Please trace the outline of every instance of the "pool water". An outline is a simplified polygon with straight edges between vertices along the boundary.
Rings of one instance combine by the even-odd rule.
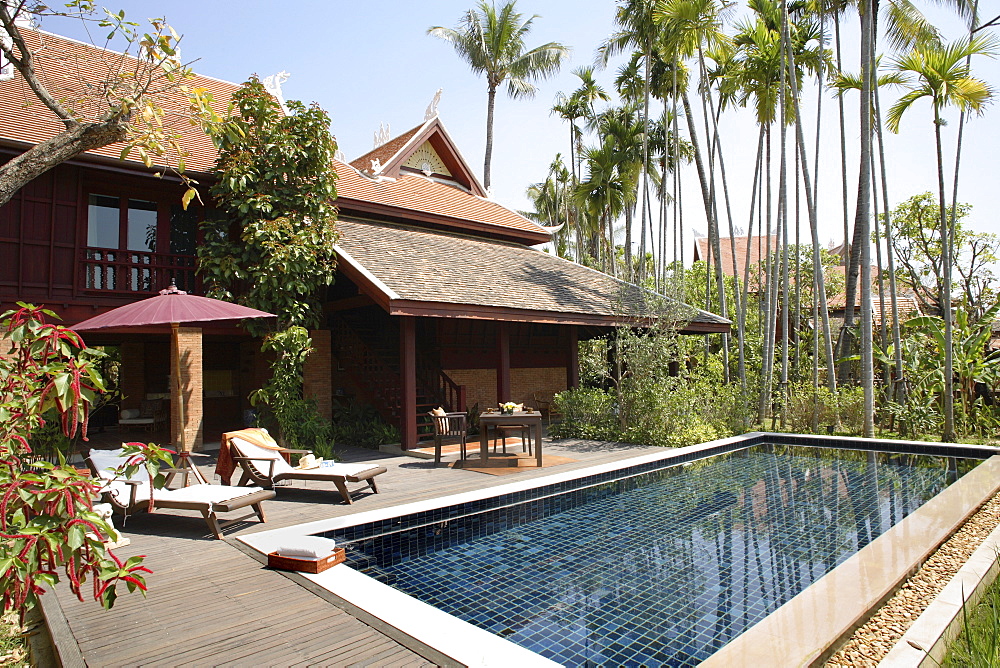
[[[447,520],[387,532],[375,538],[349,537],[349,564],[418,599],[564,665],[687,666],[699,663],[892,526],[979,462],[968,459],[777,445],[758,445],[738,451]]]

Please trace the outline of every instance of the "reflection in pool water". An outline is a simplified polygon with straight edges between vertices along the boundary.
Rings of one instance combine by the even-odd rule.
[[[565,665],[696,665],[875,538],[974,466],[978,460],[761,444],[739,451],[547,497],[360,540],[354,535],[329,534],[352,541],[349,564],[416,598]]]

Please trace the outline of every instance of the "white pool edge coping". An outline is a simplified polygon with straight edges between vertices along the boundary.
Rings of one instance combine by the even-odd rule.
[[[516,644],[473,625],[341,564],[319,574],[297,573],[349,604],[417,642],[463,665],[508,667],[517,662],[529,666],[553,666],[558,664]],[[263,556],[279,547],[282,542],[303,535],[309,535],[480,500],[664,460],[676,458],[772,434],[764,432],[753,432],[690,446],[651,453],[617,461],[451,495],[393,506],[251,534],[237,539]],[[773,434],[785,438],[792,436],[824,443],[842,441],[847,445],[867,442],[898,444],[902,452],[909,445],[950,448],[951,444],[817,435]],[[816,584],[815,583],[736,639],[741,638],[775,615]],[[969,447],[997,451],[989,447],[956,445],[955,447]]]

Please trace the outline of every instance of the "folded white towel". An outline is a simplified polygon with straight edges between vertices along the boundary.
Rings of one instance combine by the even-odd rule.
[[[321,559],[326,557],[333,553],[336,544],[334,540],[317,536],[305,536],[293,540],[288,543],[277,548],[276,551],[279,556],[312,559]]]

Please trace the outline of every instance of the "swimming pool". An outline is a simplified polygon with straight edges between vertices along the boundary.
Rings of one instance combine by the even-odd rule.
[[[349,564],[362,573],[509,642],[563,665],[694,665],[767,616],[944,489],[994,450],[908,443],[909,453],[890,452],[894,445],[882,443],[883,452],[832,450],[843,440],[775,436],[767,443],[760,437],[734,439],[644,458],[617,469],[558,476],[555,483],[514,486],[507,492],[398,515],[334,527],[322,532],[348,546]]]

